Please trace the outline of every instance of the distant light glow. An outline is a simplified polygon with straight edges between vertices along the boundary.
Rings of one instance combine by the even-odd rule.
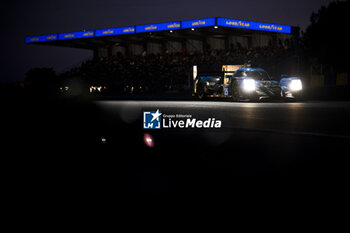
[[[154,147],[154,140],[152,136],[150,134],[146,133],[144,135],[144,142],[146,145],[147,146],[151,148]]]
[[[89,91],[91,92],[89,93],[96,92],[100,92],[103,90],[101,89],[106,89],[106,87],[98,86],[90,86]]]
[[[197,65],[194,65],[193,68],[193,79],[194,81],[197,77],[198,72],[197,71]]]

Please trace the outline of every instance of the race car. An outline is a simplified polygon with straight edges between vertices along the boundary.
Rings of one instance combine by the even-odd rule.
[[[211,74],[198,74],[194,80],[194,94],[200,99],[211,97],[219,97],[230,98],[234,101],[248,100],[257,101],[264,99],[296,99],[301,97],[302,87],[302,83],[300,78],[283,76],[279,82],[271,79],[271,78],[267,72],[261,68],[243,67],[233,70],[224,69],[228,67],[238,67],[230,65],[230,66],[225,65],[221,73]]]

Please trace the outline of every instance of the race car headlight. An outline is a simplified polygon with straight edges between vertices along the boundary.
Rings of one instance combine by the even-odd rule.
[[[255,91],[256,89],[256,83],[254,79],[244,79],[242,85],[243,90],[247,92],[251,91]]]
[[[302,84],[301,80],[297,79],[293,80],[292,79],[289,85],[289,89],[292,91],[298,91],[302,90]]]

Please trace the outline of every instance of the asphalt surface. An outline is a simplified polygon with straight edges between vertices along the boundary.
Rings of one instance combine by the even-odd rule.
[[[209,102],[187,101],[98,101],[97,104],[106,125],[104,130],[105,144],[119,144],[131,150],[133,155],[138,148],[142,148],[141,152],[135,153],[142,159],[166,161],[172,164],[188,165],[188,171],[199,169],[205,174],[214,177],[218,176],[222,178],[241,176],[261,176],[278,177],[282,176],[295,177],[330,177],[337,176],[344,177],[347,172],[347,152],[350,139],[350,102],[321,102],[287,103],[281,102],[259,103],[237,103],[218,101]],[[222,121],[221,128],[181,128],[143,129],[143,111],[156,111],[158,110],[164,115],[189,115],[193,118],[205,120],[211,118]],[[154,148],[148,148],[142,140],[145,133],[152,135],[154,144]],[[220,175],[225,170],[228,174]]]
[[[217,100],[213,101],[134,101],[123,100],[77,101],[68,100],[52,102],[28,100],[19,104],[10,104],[4,114],[4,122],[10,127],[2,132],[3,138],[2,143],[9,159],[7,177],[15,177],[15,184],[27,189],[52,190],[59,195],[84,189],[86,194],[93,185],[95,191],[112,187],[117,190],[120,199],[144,204],[151,200],[202,200],[207,199],[224,200],[231,197],[230,189],[234,188],[241,198],[256,195],[261,199],[267,191],[269,199],[277,197],[270,192],[277,192],[284,197],[297,194],[319,195],[320,189],[335,190],[331,185],[342,187],[348,176],[348,152],[350,140],[350,102],[273,102],[253,103],[245,102],[235,103]],[[177,128],[143,129],[143,111],[157,111],[165,115],[181,114],[205,121],[210,117],[222,121],[221,128]],[[152,135],[154,146],[149,148],[144,141],[145,134]]]

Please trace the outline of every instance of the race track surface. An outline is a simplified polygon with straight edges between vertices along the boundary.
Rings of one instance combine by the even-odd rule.
[[[326,198],[326,191],[334,193],[333,198],[338,195],[334,187],[343,187],[349,174],[349,163],[348,154],[350,139],[350,102],[264,102],[260,103],[215,101],[147,101],[123,100],[75,101],[69,100],[52,102],[28,100],[19,104],[11,104],[4,113],[4,122],[9,126],[2,132],[5,157],[9,158],[7,175],[14,179],[13,184],[26,184],[39,190],[51,188],[57,192],[64,190],[71,192],[79,187],[97,187],[92,191],[97,192],[106,187],[116,189],[119,195],[117,200],[129,203],[145,204],[152,200],[170,201],[172,203],[184,202],[189,199],[204,202],[208,200],[231,200],[233,195],[230,191],[234,189],[235,200],[273,200],[277,197],[290,200],[305,200],[305,194],[312,198],[321,194]],[[144,111],[158,111],[162,113],[162,117],[179,114],[202,120],[214,119],[222,121],[221,128],[179,128],[143,129],[143,117]],[[145,135],[152,143],[153,147],[146,146]]]
[[[238,103],[215,101],[208,101],[204,102],[200,101],[100,101],[96,104],[103,109],[119,116],[121,120],[130,123],[139,119],[142,115],[142,111],[155,111],[158,109],[164,114],[187,114],[199,119],[214,118],[218,120],[222,120],[222,130],[234,130],[236,129],[245,130],[267,131],[279,133],[307,135],[321,136],[339,138],[350,138],[350,102],[279,102],[257,103],[242,102]]]

